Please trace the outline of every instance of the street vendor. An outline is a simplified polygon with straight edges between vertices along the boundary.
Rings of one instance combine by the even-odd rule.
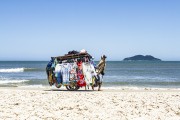
[[[97,72],[98,76],[100,74],[104,75],[105,73],[104,72],[106,65],[106,61],[105,61],[107,57],[104,55],[103,56],[102,54],[101,59],[98,65],[97,66],[98,70],[97,68],[98,71]]]

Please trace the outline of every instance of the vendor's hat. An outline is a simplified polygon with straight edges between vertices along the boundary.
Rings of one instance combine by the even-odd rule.
[[[102,55],[101,57],[106,59],[108,57],[106,55]]]

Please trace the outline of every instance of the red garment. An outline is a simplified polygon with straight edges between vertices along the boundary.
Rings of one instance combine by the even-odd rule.
[[[86,86],[86,84],[85,80],[81,79],[80,80],[79,79],[77,83],[79,87],[80,87]]]
[[[82,61],[78,62],[77,61],[78,69],[81,70],[82,70]]]
[[[82,70],[82,61],[77,63],[78,67],[78,71],[77,75],[78,81],[77,82],[78,86],[82,87],[85,86],[86,86],[86,81],[85,83],[84,76]]]

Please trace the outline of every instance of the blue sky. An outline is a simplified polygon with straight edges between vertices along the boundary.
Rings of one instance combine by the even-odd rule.
[[[80,50],[84,48],[98,60],[102,54],[106,54],[108,56],[108,60],[121,60],[124,58],[139,54],[146,55],[152,55],[163,60],[173,60],[180,61],[180,1],[178,0],[0,0],[0,7],[0,60],[49,60],[51,56],[55,56],[62,55],[71,50]]]

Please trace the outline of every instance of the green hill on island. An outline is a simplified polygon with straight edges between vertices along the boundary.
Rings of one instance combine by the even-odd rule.
[[[142,56],[144,55],[134,55],[136,56],[124,58],[123,61],[161,61],[161,59],[156,58],[150,55]]]

